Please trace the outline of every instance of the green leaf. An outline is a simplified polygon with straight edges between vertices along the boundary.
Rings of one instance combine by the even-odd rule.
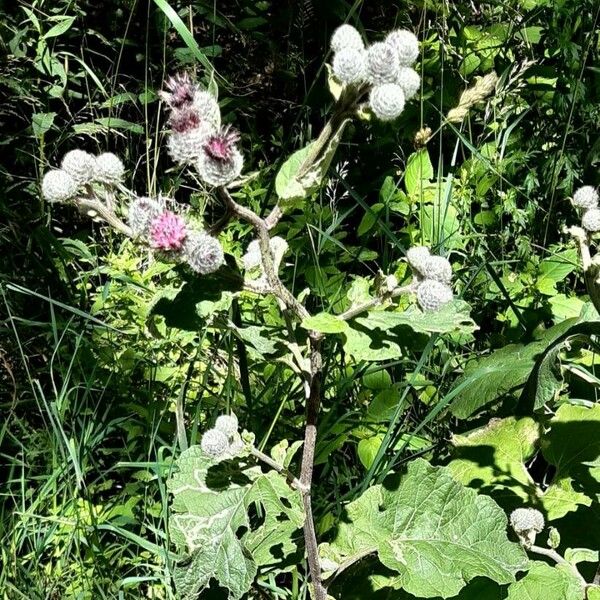
[[[328,334],[343,333],[349,328],[347,322],[332,314],[322,312],[307,318],[302,321],[301,326],[306,329]]]
[[[383,440],[383,435],[378,435],[372,437],[360,440],[357,447],[358,456],[365,469],[369,469],[373,463],[376,457]]]
[[[336,530],[336,536],[330,544],[321,544],[320,553],[333,566],[358,555],[364,555],[372,551],[384,566],[398,574],[397,586],[418,597],[453,597],[471,580],[480,576],[502,583],[512,583],[516,572],[526,569],[528,560],[520,546],[509,541],[506,534],[507,520],[506,515],[491,498],[479,495],[454,480],[446,469],[433,467],[421,458],[409,463],[407,474],[398,479],[389,479],[382,485],[375,485],[348,506]]]
[[[599,559],[599,552],[586,548],[566,548],[564,555],[565,560],[575,565],[582,562],[588,562],[597,563]]]
[[[590,470],[593,464],[600,459],[600,405],[596,404],[592,408],[562,404],[550,422],[550,432],[542,439],[542,452],[546,460],[557,468],[553,479],[542,499],[549,520],[558,519],[582,505],[589,506],[593,500],[580,491],[581,485],[573,486],[574,480],[589,481],[594,472]]]
[[[48,113],[34,113],[32,116],[32,126],[33,132],[36,138],[40,138],[52,127],[57,113],[53,112]]]
[[[550,566],[545,563],[536,561],[531,563],[531,568],[523,579],[509,586],[507,600],[584,600],[584,593],[580,584],[569,570]]]
[[[423,186],[433,178],[434,174],[433,166],[426,148],[422,148],[408,157],[404,179],[405,186],[408,194],[417,198],[420,196]]]
[[[448,248],[454,248],[462,246],[462,238],[460,232],[460,224],[457,210],[451,203],[451,195],[446,196],[441,193],[436,192],[432,203],[427,203],[422,206],[422,218],[421,223],[423,239],[424,244],[434,247],[442,244]]]
[[[76,17],[72,16],[62,16],[57,24],[53,26],[43,35],[43,39],[47,39],[59,36],[68,31],[74,22]]]
[[[540,435],[540,426],[530,417],[521,418],[509,417],[502,419],[493,419],[486,425],[462,435],[453,435],[452,440],[454,448],[454,457],[448,466],[453,476],[464,485],[475,487],[482,493],[490,494],[505,507],[515,508],[518,503],[514,500],[519,498],[526,502],[537,495],[538,490],[527,469],[525,464],[537,451]]]
[[[541,293],[549,296],[553,296],[558,293],[556,286],[557,283],[564,280],[577,266],[577,252],[574,248],[570,248],[541,261],[539,268],[539,276],[536,282],[536,287]]]
[[[97,118],[95,121],[97,124],[108,129],[119,129],[127,131],[138,134],[144,134],[144,128],[139,124],[133,123],[129,121],[123,119],[112,117],[104,117],[102,118]]]
[[[304,523],[300,493],[292,490],[282,476],[274,471],[264,474],[259,467],[234,464],[230,461],[216,462],[205,456],[199,446],[193,446],[181,454],[176,463],[176,470],[168,481],[168,489],[173,496],[170,514],[170,529],[174,542],[187,557],[176,566],[174,576],[179,596],[183,600],[193,600],[214,580],[221,586],[229,590],[229,597],[238,600],[249,590],[260,566],[276,564],[294,552],[293,534]],[[250,520],[249,511],[255,505],[264,517],[259,526]]]

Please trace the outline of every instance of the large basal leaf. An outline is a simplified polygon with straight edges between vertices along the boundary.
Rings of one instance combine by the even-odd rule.
[[[500,583],[514,582],[515,573],[527,569],[527,557],[520,546],[507,540],[507,519],[505,513],[490,497],[477,495],[475,491],[464,487],[451,476],[447,469],[433,467],[420,458],[409,465],[407,474],[400,478],[399,482],[386,481],[383,485],[374,486],[346,507],[346,513],[338,525],[335,539],[329,544],[321,545],[320,553],[332,568],[354,556],[374,552],[384,566],[398,574],[397,586],[418,597],[437,597],[448,598],[456,595],[472,579],[481,576]]]
[[[595,405],[591,408],[562,404],[550,422],[550,430],[542,441],[542,451],[545,459],[557,469],[551,484],[544,494],[543,503],[549,520],[562,518],[567,512],[577,510],[580,505],[588,506],[591,504],[594,491],[585,487],[597,486],[596,471],[593,466],[600,458],[600,405]]]
[[[545,402],[554,397],[555,387],[544,387],[538,392],[542,383],[539,377],[546,371],[541,366],[547,353],[557,346],[565,343],[571,337],[587,332],[592,333],[600,328],[600,321],[589,319],[598,319],[595,311],[584,310],[580,317],[563,321],[541,334],[538,340],[526,345],[512,345],[506,346],[481,359],[476,360],[466,366],[464,373],[457,379],[454,388],[457,394],[451,406],[451,412],[458,418],[466,418],[497,400],[510,393],[517,393],[527,383],[521,401],[523,412],[527,405],[531,408],[541,408]],[[549,358],[556,360],[556,354]]]
[[[504,419],[493,419],[485,426],[462,435],[453,435],[454,457],[448,466],[453,476],[463,484],[476,488],[482,493],[493,495],[505,508],[514,508],[519,504],[518,499],[528,503],[532,497],[538,496],[538,488],[529,474],[525,464],[537,451],[540,437],[540,425],[528,417],[521,418],[509,417]]]
[[[535,561],[531,563],[530,571],[520,580],[509,586],[507,600],[584,600],[585,594],[580,583],[568,569],[561,567],[554,567],[542,562]]]
[[[179,596],[183,600],[192,600],[214,580],[229,592],[229,597],[238,600],[249,590],[260,566],[276,564],[295,552],[294,532],[303,525],[303,512],[299,493],[291,489],[283,477],[274,471],[264,474],[259,467],[240,464],[236,461],[216,462],[204,455],[200,447],[194,446],[182,453],[176,463],[176,470],[168,482],[168,488],[173,496],[170,513],[170,529],[173,540],[186,558],[176,566],[174,576]],[[256,510],[265,517],[259,524],[249,515]]]

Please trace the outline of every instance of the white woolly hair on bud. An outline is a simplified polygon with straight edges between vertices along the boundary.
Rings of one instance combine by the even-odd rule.
[[[400,65],[409,67],[415,62],[419,55],[419,44],[418,39],[415,34],[407,30],[394,30],[388,34],[385,40],[388,44],[394,48],[399,61]]]
[[[224,432],[217,429],[209,429],[203,434],[200,445],[203,452],[208,456],[212,458],[219,458],[228,452],[229,444],[228,436]]]
[[[206,141],[215,131],[212,125],[207,122],[202,122],[200,125],[185,132],[173,132],[168,136],[167,143],[167,150],[173,161],[179,164],[193,163],[198,160],[203,151],[203,146]]]
[[[148,197],[135,198],[129,205],[127,219],[132,232],[135,237],[147,237],[149,233],[152,221],[162,212],[161,204],[157,201]]]
[[[331,40],[331,48],[336,53],[348,48],[358,50],[364,49],[364,43],[360,34],[354,27],[348,24],[343,24],[336,29],[333,34]]]
[[[406,259],[413,270],[419,275],[424,277],[425,265],[425,261],[431,256],[429,247],[423,246],[415,246],[408,249],[406,253]]]
[[[447,285],[450,285],[452,278],[452,268],[450,262],[445,257],[437,256],[427,256],[422,263],[422,273],[425,278],[434,280]]]
[[[96,157],[94,172],[94,180],[106,184],[115,184],[119,183],[123,180],[125,169],[123,163],[115,154],[107,152]]]
[[[573,196],[572,204],[578,208],[586,209],[597,208],[599,201],[599,195],[595,188],[591,186],[583,186],[576,190]]]
[[[524,533],[530,531],[534,531],[539,534],[544,529],[545,523],[543,515],[540,511],[532,508],[517,508],[510,514],[510,524],[514,531],[518,534]]]
[[[421,79],[418,73],[413,69],[409,67],[400,67],[397,75],[396,82],[403,90],[406,102],[414,97],[420,89],[421,83]]]
[[[41,188],[44,199],[51,203],[57,203],[67,201],[73,197],[77,191],[78,187],[77,183],[68,173],[61,169],[55,169],[47,172],[43,178]]]
[[[386,83],[372,88],[369,99],[369,105],[376,117],[382,121],[391,121],[398,117],[403,111],[405,104],[405,97],[401,87],[394,83]]]
[[[65,154],[61,163],[61,169],[69,174],[75,181],[79,185],[83,185],[88,183],[93,180],[95,168],[95,157],[87,152],[76,149]]]
[[[187,236],[183,244],[183,258],[193,271],[204,275],[212,273],[218,270],[224,264],[224,253],[221,244],[217,239],[202,231],[190,231]]]
[[[592,208],[585,211],[582,217],[582,226],[587,232],[594,233],[600,231],[600,208]]]
[[[452,301],[453,297],[452,289],[448,285],[432,279],[424,279],[419,285],[417,289],[417,300],[423,311],[436,311],[446,304]]]
[[[221,127],[221,118],[220,109],[217,101],[214,96],[207,91],[199,89],[197,89],[194,94],[192,102],[192,107],[198,114],[201,118],[203,122],[209,124],[215,132]]]
[[[392,46],[384,42],[376,42],[367,49],[367,77],[369,82],[376,86],[388,83],[392,83],[396,80],[400,66],[396,52]]]
[[[232,413],[231,415],[220,415],[216,420],[215,425],[215,429],[223,432],[230,438],[238,432],[238,420],[235,414]]]
[[[226,160],[219,160],[211,157],[209,153],[203,150],[200,155],[196,164],[197,170],[202,180],[212,186],[218,187],[227,185],[239,177],[243,168],[243,156],[237,148],[233,148],[231,152],[231,157]]]
[[[341,83],[350,85],[360,83],[366,80],[367,66],[367,57],[364,49],[344,48],[335,54],[332,65],[334,75]]]

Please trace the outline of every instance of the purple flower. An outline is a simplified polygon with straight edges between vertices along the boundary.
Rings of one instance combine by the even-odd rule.
[[[160,96],[169,106],[172,109],[178,109],[186,106],[190,106],[193,101],[196,90],[196,87],[187,73],[182,73],[171,77],[166,81],[165,86],[168,91],[161,91]]]
[[[222,130],[208,138],[204,145],[204,151],[214,160],[222,162],[226,162],[231,160],[236,149],[236,143],[239,141],[240,137],[238,133],[228,128],[223,128]]]
[[[187,235],[187,231],[185,222],[181,217],[170,211],[165,211],[152,220],[150,227],[150,244],[152,248],[166,250],[180,250]]]

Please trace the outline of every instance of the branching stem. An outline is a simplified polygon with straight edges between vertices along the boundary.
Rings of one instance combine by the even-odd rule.
[[[553,549],[541,547],[534,545],[528,547],[529,551],[548,557],[556,563],[564,566],[568,568],[584,587],[588,585],[587,583],[576,567],[576,566],[566,560],[557,552]]]

